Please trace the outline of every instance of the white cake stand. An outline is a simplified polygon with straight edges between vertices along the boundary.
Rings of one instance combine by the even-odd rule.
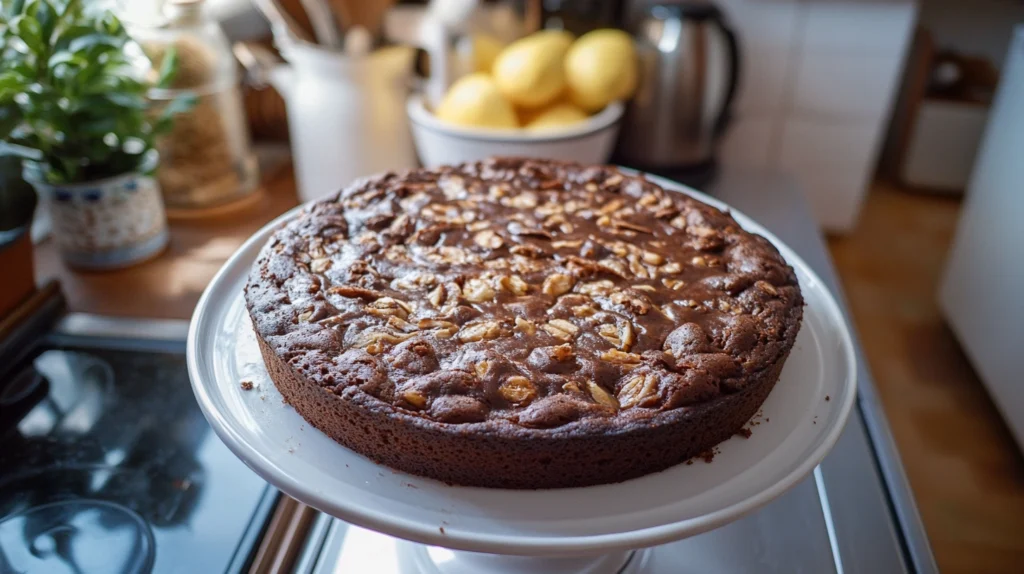
[[[780,380],[764,404],[750,439],[733,438],[721,444],[713,462],[678,465],[668,470],[618,484],[568,489],[525,491],[459,487],[395,471],[344,448],[309,425],[282,399],[265,371],[241,294],[250,266],[273,230],[298,211],[287,213],[258,232],[232,256],[205,291],[193,316],[187,346],[188,366],[195,395],[210,424],[227,446],[259,475],[291,497],[350,523],[410,541],[400,545],[402,563],[409,572],[452,574],[480,573],[587,574],[635,573],[644,571],[645,554],[638,550],[699,534],[730,522],[768,503],[801,480],[822,460],[838,438],[855,400],[855,360],[849,330],[835,301],[822,282],[794,252],[756,223],[734,210],[733,215],[744,228],[769,238],[796,270],[806,302],[803,325]],[[661,184],[722,208],[728,206],[672,182],[657,180]],[[239,384],[246,379],[256,386],[247,392]]]

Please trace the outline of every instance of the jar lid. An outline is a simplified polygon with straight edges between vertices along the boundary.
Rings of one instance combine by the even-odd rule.
[[[180,25],[194,25],[202,22],[202,11],[205,0],[167,0],[164,10],[165,15],[172,23]]]

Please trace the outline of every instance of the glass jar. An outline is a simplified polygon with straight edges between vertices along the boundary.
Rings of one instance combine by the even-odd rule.
[[[171,213],[215,206],[235,201],[254,192],[258,179],[258,171],[248,132],[236,64],[227,38],[216,22],[203,15],[203,0],[167,0],[163,8],[165,19],[160,25],[132,27],[132,34],[152,61],[154,70],[160,70],[171,53],[177,61],[177,72],[167,88],[150,90],[150,100],[168,103],[182,96],[194,97],[194,106],[186,112],[176,115],[170,132],[162,137],[157,146],[161,159],[158,177],[166,205]]]

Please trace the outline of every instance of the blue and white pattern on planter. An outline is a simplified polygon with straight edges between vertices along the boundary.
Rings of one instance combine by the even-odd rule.
[[[162,249],[167,243],[167,224],[159,185],[153,176],[132,173],[105,180],[83,184],[69,185],[32,182],[42,199],[48,203],[53,225],[54,236],[65,259],[74,266],[93,268],[117,268],[147,258]]]

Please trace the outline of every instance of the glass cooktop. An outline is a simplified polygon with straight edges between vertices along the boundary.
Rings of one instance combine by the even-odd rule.
[[[68,347],[41,349],[12,369],[0,376],[0,573],[203,573],[236,572],[243,570],[277,493],[236,458],[211,431],[192,395],[183,353]]]

